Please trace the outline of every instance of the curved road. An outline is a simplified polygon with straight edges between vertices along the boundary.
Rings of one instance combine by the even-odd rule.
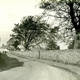
[[[47,65],[39,62],[29,60],[25,59],[22,59],[18,58],[19,60],[24,62],[24,65],[20,67],[12,68],[12,69],[1,72],[0,73],[0,80],[79,80],[77,79],[76,79],[75,75],[71,74],[71,73],[61,69]]]

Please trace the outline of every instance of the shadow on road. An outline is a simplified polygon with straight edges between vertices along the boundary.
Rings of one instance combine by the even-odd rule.
[[[19,61],[18,59],[10,57],[5,54],[1,54],[0,52],[0,72],[6,70],[17,67],[23,66],[24,63]]]

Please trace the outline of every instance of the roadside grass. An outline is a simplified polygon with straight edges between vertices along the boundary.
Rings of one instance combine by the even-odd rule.
[[[23,64],[23,62],[18,62],[20,61],[15,58],[12,58],[8,56],[7,55],[7,54],[0,53],[0,72],[6,70],[16,67],[22,66]]]
[[[40,54],[40,59],[38,59],[39,55],[39,52],[37,51],[22,51],[24,52],[18,51],[11,51],[10,53],[17,56],[28,59],[34,61],[36,61],[44,63],[49,65],[52,66],[59,68],[63,70],[69,71],[70,72],[75,76],[79,79],[77,80],[80,80],[80,64],[77,63],[77,60],[79,63],[80,59],[79,56],[80,58],[80,50],[59,50],[51,51],[53,50],[46,51],[48,50],[44,50],[42,51],[41,49]],[[31,56],[34,55],[33,57]],[[62,54],[62,58],[61,56]],[[64,59],[63,57],[64,55]]]
[[[39,51],[35,50],[37,51],[10,51],[11,54],[12,52],[12,54],[20,56],[26,58],[33,58],[38,59],[40,57],[40,59],[50,60],[53,61],[62,63],[67,64],[76,65],[80,66],[80,50],[78,49],[74,50],[40,50],[40,56],[39,55]]]

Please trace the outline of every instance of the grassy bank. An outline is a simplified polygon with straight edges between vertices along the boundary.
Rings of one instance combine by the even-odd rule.
[[[22,66],[23,64],[22,62],[18,62],[20,61],[15,58],[12,58],[8,56],[7,55],[7,54],[0,53],[0,71],[1,71],[13,68],[13,67]]]
[[[63,63],[67,64],[80,65],[80,50],[41,50],[40,53],[40,59],[45,59],[54,61]],[[19,56],[26,57],[35,58],[39,58],[39,51],[22,51],[24,52],[18,51],[11,51],[11,53]]]

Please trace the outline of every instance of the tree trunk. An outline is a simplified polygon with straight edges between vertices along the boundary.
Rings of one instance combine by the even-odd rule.
[[[25,44],[25,50],[30,50],[30,42],[27,41]]]
[[[80,33],[79,33],[75,35],[74,45],[74,49],[79,49],[80,47],[79,48],[80,44]]]
[[[75,35],[74,42],[74,49],[77,49],[78,44],[77,41],[77,37],[76,39],[77,35]]]

